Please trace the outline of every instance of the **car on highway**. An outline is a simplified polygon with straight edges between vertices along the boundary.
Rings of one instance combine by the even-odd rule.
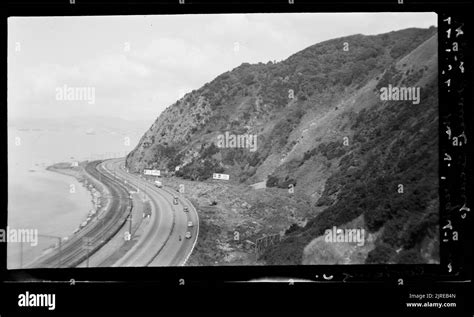
[[[189,211],[189,207],[187,206],[184,207],[184,212],[188,212]]]
[[[173,200],[173,204],[176,205],[178,205],[178,197],[174,196]]]
[[[193,225],[192,221],[189,221],[187,225],[189,227],[193,227]]]
[[[186,238],[189,239],[191,238],[191,232],[189,231],[187,231],[185,235]]]

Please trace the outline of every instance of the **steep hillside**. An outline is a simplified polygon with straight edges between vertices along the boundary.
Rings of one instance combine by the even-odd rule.
[[[312,256],[309,244],[331,226],[342,226],[357,218],[375,239],[370,249],[364,248],[366,262],[423,262],[436,261],[435,247],[426,238],[435,236],[437,220],[437,142],[438,138],[437,71],[437,29],[409,29],[373,36],[355,35],[323,42],[307,48],[278,63],[244,64],[219,76],[204,86],[187,94],[163,112],[142,138],[137,146],[127,157],[126,164],[133,171],[140,172],[146,167],[173,171],[179,166],[176,176],[195,181],[205,181],[215,172],[230,173],[230,184],[245,185],[264,181],[268,186],[285,189],[293,184],[295,192],[307,198],[314,209],[304,227],[292,226],[281,242],[266,251],[263,257],[267,264],[297,264],[306,263],[318,263],[317,255]],[[414,105],[412,101],[381,101],[380,89],[389,85],[421,87],[420,103]],[[236,135],[250,134],[258,136],[255,151],[244,148],[218,148],[216,142],[225,132]],[[403,185],[403,193],[398,193],[399,185]]]
[[[378,98],[370,99],[370,89],[361,89],[363,93],[354,100],[354,106],[364,100],[363,109],[346,113],[352,119],[335,127],[349,137],[349,143],[346,147],[337,137],[326,139],[313,150],[306,153],[300,164],[305,164],[308,159],[336,166],[326,182],[321,196],[315,204],[325,210],[309,221],[305,227],[288,232],[284,241],[266,252],[265,259],[272,264],[300,264],[306,247],[313,239],[323,235],[326,229],[335,226],[341,226],[361,215],[364,223],[361,227],[372,233],[381,232],[380,238],[368,255],[365,263],[413,263],[436,262],[438,257],[438,192],[438,162],[437,37],[432,37],[384,73],[378,82],[369,83],[366,88],[372,88],[377,93],[384,85],[421,87],[420,104],[415,104],[411,101],[382,101]],[[289,177],[285,164],[279,167],[279,178]],[[343,108],[350,109],[352,102],[349,98]],[[304,258],[311,257],[307,251]],[[429,245],[427,238],[433,242]]]
[[[303,118],[314,117],[323,114],[347,96],[351,95],[376,75],[382,72],[406,53],[420,44],[437,31],[433,28],[428,30],[418,29],[409,29],[376,36],[357,35],[328,41],[315,45],[295,54],[283,62],[252,65],[245,63],[230,72],[226,72],[199,89],[189,93],[165,110],[158,118],[127,158],[127,165],[133,170],[141,170],[146,167],[173,168],[178,165],[185,165],[190,162],[205,159],[213,166],[217,163],[212,156],[202,158],[202,154],[210,154],[205,149],[213,143],[218,135],[228,131],[236,134],[249,133],[258,134],[258,150],[254,152],[228,149],[220,151],[222,157],[217,160],[228,170],[237,169],[236,173],[242,182],[256,173],[254,181],[265,180],[266,175],[280,164],[273,158],[282,156],[291,151],[296,141]],[[345,42],[349,43],[349,51],[342,50]],[[295,98],[290,98],[292,89]]]

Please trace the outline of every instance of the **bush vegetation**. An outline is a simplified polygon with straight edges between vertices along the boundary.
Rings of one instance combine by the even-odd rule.
[[[368,263],[386,263],[389,258],[396,262],[415,261],[420,259],[416,245],[438,224],[438,210],[429,206],[438,198],[438,179],[437,175],[438,159],[437,82],[433,81],[429,86],[422,90],[421,103],[415,106],[408,102],[394,102],[384,107],[360,112],[352,126],[357,141],[350,153],[346,153],[340,162],[341,169],[328,179],[323,193],[316,205],[330,205],[316,217],[310,220],[304,228],[296,229],[288,235],[288,239],[267,251],[263,257],[271,264],[283,261],[288,264],[300,264],[303,247],[316,237],[322,235],[327,228],[344,224],[363,214],[369,231],[374,232],[384,227],[380,244],[372,251],[367,259]],[[396,257],[392,251],[401,247],[406,251]],[[323,145],[319,148],[323,152],[338,147]],[[349,170],[349,166],[358,166],[358,169]],[[337,192],[337,201],[331,205]],[[399,190],[403,185],[403,193]],[[274,185],[278,183],[272,179]]]

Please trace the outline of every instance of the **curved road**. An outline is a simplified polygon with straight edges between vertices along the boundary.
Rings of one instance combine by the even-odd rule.
[[[124,159],[114,159],[105,161],[102,166],[109,174],[109,176],[115,177],[119,182],[137,188],[140,192],[144,192],[150,201],[152,208],[152,213],[151,220],[137,244],[130,250],[118,261],[112,266],[180,266],[184,265],[192,252],[198,237],[199,227],[199,222],[197,212],[192,204],[178,193],[169,188],[158,188],[150,182],[134,174],[126,173],[124,166]],[[173,196],[177,196],[179,201],[178,205],[173,205]],[[186,231],[190,231],[192,235],[190,239],[185,238]],[[184,212],[184,206],[188,206],[189,212]],[[188,222],[192,222],[193,226],[188,228]],[[181,242],[179,238],[181,235]]]
[[[88,255],[93,253],[105,245],[116,232],[126,223],[127,217],[130,212],[131,202],[127,188],[118,183],[111,177],[100,172],[101,161],[95,161],[87,164],[85,168],[87,173],[105,186],[111,198],[112,198],[103,217],[100,221],[91,222],[66,242],[58,249],[49,254],[42,256],[31,264],[30,267],[75,267],[87,259]]]

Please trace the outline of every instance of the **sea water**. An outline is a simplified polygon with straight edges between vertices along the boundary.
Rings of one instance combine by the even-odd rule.
[[[11,228],[38,229],[38,246],[32,246],[26,243],[8,243],[7,252],[7,265],[9,269],[20,268],[22,262],[24,266],[31,262],[45,251],[58,243],[59,238],[69,237],[85,219],[92,208],[91,195],[75,178],[46,170],[47,166],[60,162],[70,162],[113,157],[120,157],[129,152],[139,139],[140,135],[127,133],[127,143],[121,134],[101,133],[90,134],[75,130],[71,131],[63,130],[50,131],[46,130],[20,130],[9,126],[8,131],[8,226]]]

